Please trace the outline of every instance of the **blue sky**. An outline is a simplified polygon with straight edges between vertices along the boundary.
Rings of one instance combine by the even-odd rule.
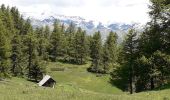
[[[104,23],[115,22],[129,23],[133,22],[146,23],[149,19],[148,14],[149,8],[148,10],[149,0],[2,0],[0,1],[1,5],[3,3],[10,6],[15,6],[22,12],[26,12],[41,13],[45,13],[52,12],[58,14],[70,16],[80,16],[86,19],[99,21]]]

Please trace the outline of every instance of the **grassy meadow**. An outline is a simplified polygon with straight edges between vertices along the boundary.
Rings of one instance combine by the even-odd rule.
[[[109,78],[111,78],[107,75],[98,77],[94,74],[87,72],[86,69],[90,64],[89,63],[85,65],[80,65],[64,64],[60,62],[56,62],[58,63],[49,63],[48,65],[47,74],[51,75],[57,82],[55,89],[51,88],[40,87],[35,83],[31,82],[21,78],[12,77],[14,78],[3,81],[0,81],[0,100],[170,100],[170,89],[166,89],[158,91],[157,90],[153,91],[144,92],[138,93],[131,95],[129,93],[125,92],[114,86],[109,83]],[[54,69],[56,68],[65,69],[62,71],[58,71]]]

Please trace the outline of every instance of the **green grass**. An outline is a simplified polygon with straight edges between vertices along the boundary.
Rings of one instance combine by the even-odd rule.
[[[51,76],[53,76],[56,81],[60,84],[68,84],[78,88],[83,88],[81,89],[89,90],[94,92],[107,93],[113,94],[114,93],[121,93],[123,92],[119,89],[113,86],[108,82],[110,81],[109,78],[110,78],[107,74],[107,76],[98,77],[97,78],[95,74],[90,73],[86,71],[87,67],[89,67],[89,64],[83,65],[74,65],[68,64],[56,63],[52,63],[54,64],[50,64],[49,68],[60,67],[64,67],[65,69],[65,71],[50,71],[50,70],[48,71]]]
[[[48,74],[52,76],[57,82],[57,84],[55,88],[50,88],[38,87],[37,84],[28,81],[24,79],[13,77],[12,79],[4,81],[0,81],[0,100],[170,100],[170,89],[164,89],[160,91],[154,91],[138,93],[131,95],[129,93],[123,92],[119,89],[113,86],[109,83],[109,76],[96,77],[96,75],[88,72],[87,73],[86,68],[91,64],[81,65],[64,64],[59,62],[57,63],[49,63],[48,68]],[[52,68],[63,68],[66,70],[62,71],[53,71],[49,70]]]

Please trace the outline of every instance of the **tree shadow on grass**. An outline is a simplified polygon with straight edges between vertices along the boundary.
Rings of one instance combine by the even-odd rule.
[[[27,79],[27,81],[33,82],[34,83],[38,83],[40,81],[36,80]]]
[[[122,90],[123,91],[127,91],[128,90],[127,86],[128,88],[128,82],[120,79],[110,79],[109,83],[113,86],[114,86]],[[163,90],[170,89],[170,83],[166,83],[168,84],[165,84],[161,86],[154,88],[156,89],[150,90],[149,88],[147,89],[137,91],[137,93],[141,92],[145,92],[148,91],[146,92],[151,91],[158,91]]]
[[[118,88],[123,91],[127,91],[127,82],[123,80],[119,79],[111,79],[110,77],[109,83],[113,86]]]
[[[163,90],[170,89],[170,83],[166,83],[168,84],[165,84],[161,86],[154,89],[156,91]]]

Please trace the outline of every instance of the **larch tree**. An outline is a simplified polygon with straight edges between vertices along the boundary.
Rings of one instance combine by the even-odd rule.
[[[103,51],[102,46],[102,42],[100,32],[96,32],[93,36],[92,40],[91,41],[91,46],[90,44],[91,48],[90,46],[91,52],[92,63],[90,68],[88,68],[89,71],[99,73],[103,73],[103,62],[101,61],[103,61],[102,57]]]
[[[72,22],[71,22],[65,32],[66,42],[65,40],[66,49],[65,47],[66,51],[65,50],[66,54],[64,59],[69,62],[72,63],[74,62],[75,54],[74,41],[75,37],[74,39],[76,31],[75,24]]]
[[[74,38],[76,39],[73,40],[74,42],[75,55],[74,56],[76,57],[74,58],[76,63],[79,64],[84,64],[86,61],[88,53],[88,47],[86,37],[85,31],[84,31],[80,28],[79,27],[76,33]]]
[[[27,70],[28,69],[27,73],[28,79],[35,81],[40,81],[38,80],[42,79],[43,75],[45,72],[45,68],[43,64],[42,60],[39,56],[38,51],[38,40],[36,35],[32,28],[30,28],[28,35],[27,33],[26,42],[27,47],[28,59],[28,66]]]
[[[118,37],[116,33],[112,32],[110,32],[109,36],[107,38],[103,47],[103,53],[104,51],[103,56],[103,60],[104,70],[106,73],[110,72],[110,70],[114,68],[116,66],[117,58],[118,54],[117,56],[117,37]]]
[[[9,77],[11,76],[10,72],[11,62],[10,56],[11,58],[11,43],[10,45],[11,41],[10,43],[10,39],[11,38],[7,37],[7,33],[8,34],[5,27],[4,26],[3,22],[2,22],[0,18],[0,77],[2,78]]]
[[[136,79],[135,72],[135,62],[137,61],[135,61],[138,55],[138,40],[136,31],[133,29],[131,29],[127,35],[127,36],[123,44],[123,50],[122,54],[123,52],[124,64],[125,66],[123,67],[127,67],[128,74],[129,86],[129,90],[131,94],[135,92],[136,92],[136,88],[135,83],[136,82],[135,77]]]
[[[61,55],[62,53],[62,36],[63,38],[61,31],[60,23],[57,21],[55,21],[53,26],[54,26],[53,32],[52,33],[50,39],[51,43],[50,41],[51,46],[50,49],[51,47],[50,54],[50,58],[53,60],[51,61],[56,61],[58,56],[58,59]]]

